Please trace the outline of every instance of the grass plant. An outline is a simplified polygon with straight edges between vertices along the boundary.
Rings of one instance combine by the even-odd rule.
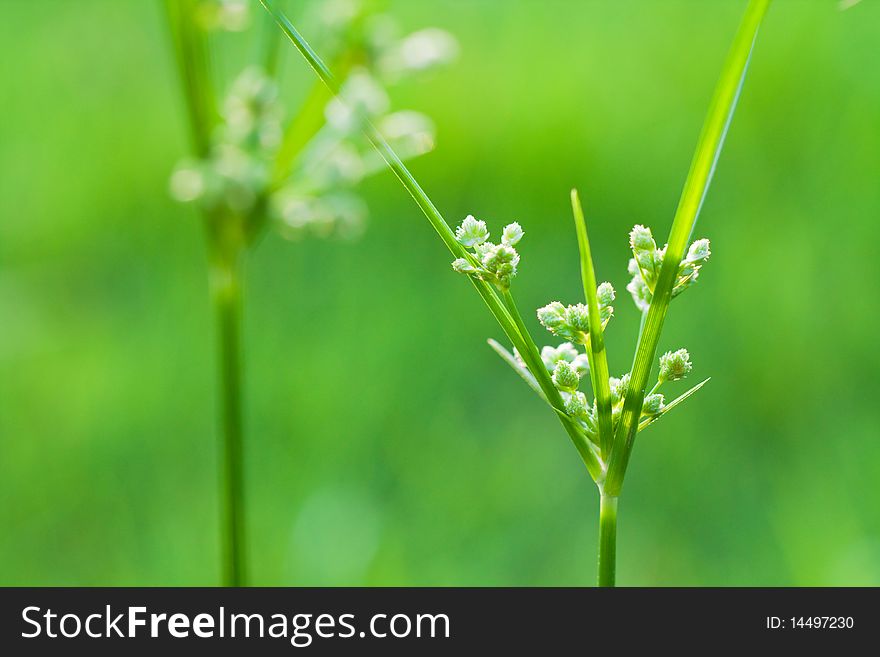
[[[195,203],[201,212],[207,242],[211,295],[217,325],[221,429],[224,584],[231,586],[247,585],[244,455],[242,317],[245,260],[270,225],[286,238],[354,236],[361,230],[367,207],[354,188],[362,179],[385,168],[360,133],[361,120],[369,120],[407,158],[423,154],[433,148],[433,128],[428,117],[412,111],[390,112],[386,86],[440,65],[455,55],[456,44],[449,34],[431,27],[400,37],[390,17],[377,14],[366,2],[321,2],[314,17],[342,74],[339,99],[327,94],[320,82],[314,82],[296,113],[286,116],[279,96],[280,34],[269,17],[264,15],[262,42],[256,57],[232,83],[225,98],[218,97],[211,64],[211,35],[218,30],[240,31],[247,26],[248,3],[243,0],[166,0],[167,19],[185,98],[192,143],[192,156],[181,162],[171,178],[171,192],[179,201]]]
[[[580,255],[580,265],[584,294],[583,302],[567,306],[555,301],[538,310],[539,323],[564,342],[539,349],[516,305],[510,288],[521,261],[517,247],[525,232],[516,222],[505,227],[498,243],[492,243],[486,224],[468,215],[455,232],[392,147],[369,120],[362,121],[362,129],[454,256],[453,269],[467,277],[498,323],[512,347],[510,351],[492,339],[489,344],[548,405],[575,446],[600,495],[598,567],[598,585],[615,585],[618,502],[636,436],[698,391],[708,378],[667,403],[660,386],[686,377],[692,367],[689,354],[684,348],[661,355],[657,380],[651,388],[647,387],[671,300],[695,283],[710,254],[708,239],[690,241],[737,104],[760,25],[770,0],[750,0],[718,80],[665,245],[659,249],[650,230],[637,224],[630,233],[629,291],[642,318],[631,369],[619,378],[609,376],[604,332],[613,314],[614,289],[608,282],[598,285],[585,220],[578,192],[572,189],[571,200]],[[271,0],[260,0],[280,28],[334,96],[343,92],[337,78],[282,11]],[[589,376],[593,400],[579,390],[581,379]]]

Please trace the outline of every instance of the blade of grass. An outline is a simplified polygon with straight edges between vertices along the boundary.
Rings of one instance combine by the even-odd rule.
[[[641,420],[638,429],[640,432],[652,424],[694,394],[710,380],[711,376],[699,383],[669,403],[665,405],[661,413]]]
[[[604,471],[590,445],[589,441],[573,421],[562,412],[562,400],[544,367],[534,344],[517,312],[511,312],[508,303],[502,303],[492,285],[474,277],[469,277],[474,286],[505,333],[519,352],[551,403],[594,480],[604,477]],[[457,259],[472,257],[456,239],[453,232],[437,208],[394,151],[371,122],[362,120],[364,134],[414,200],[449,250]],[[313,69],[319,78],[334,95],[339,96],[339,83],[321,59],[295,28],[286,16],[266,0],[260,0],[265,9],[273,16],[281,29]]]
[[[246,584],[246,536],[243,455],[241,317],[240,251],[224,239],[224,216],[215,212],[204,211],[203,216],[209,247],[211,294],[216,317],[219,352],[220,421],[222,454],[221,496],[222,504],[222,537],[223,581],[226,586],[242,586]],[[200,158],[208,158],[211,148],[211,134],[217,121],[216,103],[211,80],[206,36],[196,18],[197,4],[194,0],[166,0],[166,7],[172,42],[184,91],[194,150]]]
[[[194,19],[196,4],[194,0],[166,0],[166,9],[173,47],[186,101],[194,150],[199,157],[207,157],[211,147],[211,133],[216,122],[217,115],[211,78],[208,51],[205,34]]]
[[[640,335],[630,377],[630,383],[612,449],[605,486],[608,493],[615,496],[619,494],[637,431],[646,385],[669,304],[678,268],[707,192],[724,140],[738,100],[758,31],[771,0],[750,0],[719,79],[697,146],[673,222],[664,259],[644,325]]]
[[[583,287],[587,303],[590,334],[589,346],[587,351],[592,385],[597,404],[599,441],[603,458],[608,458],[613,439],[612,418],[612,408],[607,357],[597,295],[597,285],[592,257],[583,211],[577,190],[571,189],[571,201],[577,234]]]

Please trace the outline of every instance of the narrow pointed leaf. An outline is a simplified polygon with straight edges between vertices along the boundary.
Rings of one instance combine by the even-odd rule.
[[[597,294],[597,284],[585,220],[577,189],[571,189],[571,201],[577,234],[583,287],[588,307],[589,331],[589,342],[587,348],[592,386],[597,405],[599,440],[603,457],[607,458],[610,451],[613,439],[611,397],[609,382],[609,374],[602,322],[599,313]]]
[[[668,245],[651,303],[640,335],[631,373],[630,384],[613,444],[605,485],[606,494],[619,495],[636,434],[647,382],[668,308],[680,261],[683,256],[711,180],[743,83],[756,38],[770,0],[750,0],[719,79],[697,146],[673,222],[668,241]]]
[[[640,432],[655,422],[684,401],[694,394],[710,380],[711,376],[699,383],[669,403],[665,405],[661,413],[648,418],[644,418],[640,421],[638,430]]]

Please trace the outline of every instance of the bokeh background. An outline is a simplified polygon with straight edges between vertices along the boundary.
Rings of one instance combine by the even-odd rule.
[[[168,173],[188,147],[183,108],[160,3],[135,0],[3,0],[0,38],[0,583],[7,585],[209,585],[219,582],[215,353],[200,223],[194,210],[169,200]],[[759,39],[747,84],[696,233],[712,238],[714,255],[697,286],[673,304],[660,349],[687,346],[707,387],[638,440],[620,506],[618,581],[624,585],[880,585],[880,434],[878,420],[880,233],[880,71],[874,63],[880,32],[880,2],[864,1],[843,12],[834,1],[776,0]],[[252,581],[264,585],[584,585],[595,582],[596,490],[555,418],[484,343],[499,330],[417,209],[388,174],[361,185],[373,216],[363,239],[289,242],[269,233],[249,260],[245,324],[248,508]],[[667,232],[711,93],[745,1],[395,1],[388,7],[406,29],[437,25],[456,34],[462,49],[456,65],[394,90],[394,105],[429,112],[438,126],[438,149],[412,166],[451,223],[472,212],[496,228],[517,219],[527,230],[515,292],[523,309],[579,298],[578,262],[567,191],[576,184],[585,198],[599,274],[622,291],[608,336],[612,372],[629,368],[638,319],[626,292],[627,230],[638,221]],[[282,77],[286,95],[296,101],[312,75],[289,49]],[[247,34],[221,38],[219,62],[245,62],[253,46]]]

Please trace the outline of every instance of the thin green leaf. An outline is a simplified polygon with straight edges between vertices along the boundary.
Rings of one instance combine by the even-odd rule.
[[[679,405],[695,393],[709,381],[711,377],[699,383],[669,403],[665,405],[661,413],[641,420],[638,427],[639,433],[651,425],[674,408]]]
[[[743,83],[756,38],[770,0],[750,0],[719,80],[697,146],[670,232],[668,245],[649,310],[640,335],[632,368],[629,388],[612,448],[605,485],[606,494],[615,496],[619,494],[636,435],[647,382],[668,308],[680,261],[685,251],[711,180]]]
[[[547,399],[537,382],[535,378],[528,369],[518,362],[514,355],[507,351],[503,346],[493,339],[488,339],[488,344],[523,380],[533,391],[541,397],[541,399],[548,403]]]
[[[597,294],[597,284],[585,220],[577,189],[571,189],[571,201],[578,241],[583,286],[588,308],[589,330],[590,337],[587,349],[592,387],[597,402],[599,442],[604,459],[608,457],[613,440],[611,396],[609,382],[609,375],[602,323],[599,313]]]

